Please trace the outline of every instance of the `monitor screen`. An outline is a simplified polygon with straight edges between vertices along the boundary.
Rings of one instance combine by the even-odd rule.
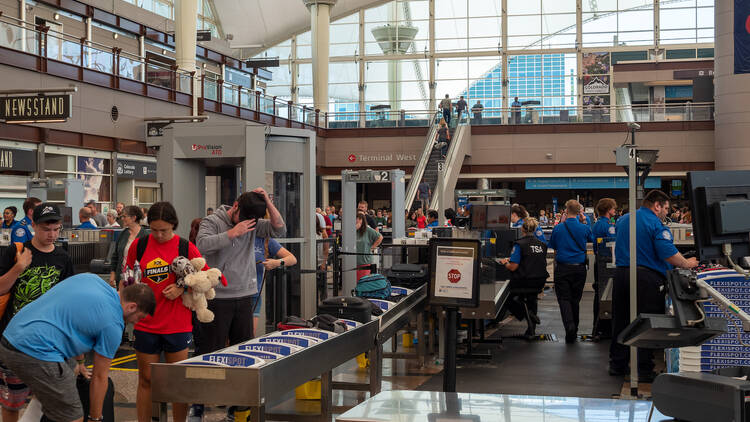
[[[505,229],[510,227],[510,213],[511,207],[508,205],[487,205],[486,219],[487,229]]]
[[[732,258],[735,263],[739,262],[741,257],[750,256],[750,249],[748,233],[749,229],[747,216],[750,212],[750,171],[700,171],[687,173],[687,188],[691,199],[690,206],[692,214],[694,240],[699,257],[701,262],[723,261],[724,255],[721,246],[728,243],[732,245]]]
[[[471,229],[478,229],[482,230],[487,228],[487,205],[472,205],[471,209]]]

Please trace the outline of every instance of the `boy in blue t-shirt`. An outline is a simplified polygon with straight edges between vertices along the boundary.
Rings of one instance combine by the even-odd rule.
[[[147,315],[153,315],[156,305],[154,293],[146,284],[135,284],[122,289],[119,294],[98,276],[88,273],[71,276],[55,286],[42,296],[19,311],[7,326],[0,341],[0,357],[5,365],[16,374],[33,390],[36,397],[41,403],[43,412],[48,419],[58,421],[72,421],[82,419],[84,414],[76,385],[77,374],[89,375],[84,362],[84,353],[94,351],[93,371],[90,388],[92,398],[89,410],[89,420],[101,420],[103,400],[108,386],[108,374],[111,361],[120,345],[122,333],[126,322],[136,323]],[[53,378],[49,374],[60,374]]]

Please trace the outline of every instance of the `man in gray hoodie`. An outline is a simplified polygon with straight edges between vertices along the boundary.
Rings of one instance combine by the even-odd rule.
[[[282,217],[263,188],[257,188],[251,192],[244,192],[231,207],[224,205],[202,220],[196,239],[196,245],[209,266],[220,269],[227,280],[227,286],[216,286],[216,298],[208,302],[210,310],[214,312],[215,318],[211,323],[199,324],[196,341],[196,354],[210,353],[226,346],[228,340],[230,344],[237,344],[251,339],[253,334],[252,296],[258,293],[254,244],[256,235],[260,237],[280,237],[285,234],[286,228]],[[270,219],[262,218],[267,211]]]

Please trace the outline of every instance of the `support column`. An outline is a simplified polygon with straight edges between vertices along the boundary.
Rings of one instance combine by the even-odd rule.
[[[508,111],[509,105],[509,88],[508,65],[508,56],[507,52],[508,40],[508,33],[507,29],[508,25],[507,4],[507,0],[502,0],[501,5],[501,46],[502,50],[501,55],[501,67],[502,89],[502,105],[501,122],[509,122],[509,115]]]
[[[324,178],[321,182],[321,207],[327,207],[330,205],[329,192],[329,180],[325,179]]]
[[[140,72],[140,81],[145,83],[146,73],[146,64],[145,41],[145,35],[138,35],[139,51],[139,58],[141,62],[140,67],[141,71]]]
[[[88,48],[85,55],[86,59],[85,63],[81,63],[84,67],[91,66],[92,62],[92,50],[91,48],[93,39],[92,38],[92,18],[87,16],[84,20],[85,26],[85,30],[86,44]]]
[[[194,72],[196,68],[197,4],[197,0],[180,0],[175,2],[174,14],[175,18],[175,58],[178,69],[188,72]],[[192,87],[189,86],[179,88],[184,92]],[[182,78],[178,78],[178,83],[183,83]]]
[[[435,0],[429,0],[429,36],[428,40],[429,80],[429,104],[431,116],[430,119],[432,119],[432,114],[437,111],[436,100],[436,72],[435,49],[435,38],[436,34],[435,29]]]
[[[720,1],[715,3],[715,71],[714,80],[715,106],[714,161],[716,170],[750,170],[750,145],[747,141],[747,133],[750,126],[750,73],[742,74],[735,74],[734,49],[734,28],[735,24],[734,7],[734,1]],[[747,17],[743,16],[741,20],[746,21]]]
[[[25,25],[26,17],[26,0],[19,0],[19,19],[22,21],[21,26],[21,43],[22,51],[26,51],[27,46],[26,39],[26,29],[25,31],[26,23]]]
[[[291,42],[291,55],[290,59],[289,66],[291,85],[290,89],[291,101],[295,104],[299,104],[298,74],[297,53],[297,37],[293,36]],[[302,121],[305,121],[305,116],[302,116]]]
[[[582,67],[582,8],[582,0],[576,0],[576,51],[577,71],[576,80],[577,92],[576,99],[577,103],[576,116],[577,121],[583,122],[583,90]],[[611,94],[613,85],[610,83],[610,92]]]
[[[328,112],[328,91],[329,51],[330,10],[336,4],[337,0],[303,0],[310,12],[311,16],[312,63],[313,83],[313,93],[314,107],[322,112]]]
[[[359,70],[358,75],[358,96],[359,112],[357,119],[359,122],[359,127],[364,128],[366,125],[366,104],[365,100],[366,84],[365,76],[366,70],[366,64],[364,58],[366,56],[365,51],[365,15],[364,10],[360,10],[358,14],[359,29],[358,27],[359,35],[358,58],[357,56]]]

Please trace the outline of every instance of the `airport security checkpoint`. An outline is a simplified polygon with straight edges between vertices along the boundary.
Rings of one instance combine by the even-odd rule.
[[[525,342],[545,342],[544,335],[535,334],[535,312],[518,297],[540,292],[512,285],[513,275],[503,263],[524,233],[513,225],[510,201],[471,200],[468,215],[453,217],[453,224],[425,230],[404,229],[403,220],[394,224],[391,237],[380,245],[374,274],[355,280],[357,249],[353,244],[356,184],[387,183],[392,187],[394,203],[403,208],[405,184],[403,171],[342,171],[344,186],[342,242],[324,243],[334,274],[326,278],[322,297],[309,288],[301,292],[318,300],[317,310],[301,307],[299,319],[288,316],[264,323],[255,339],[175,363],[152,364],[154,416],[167,421],[167,402],[201,402],[238,407],[248,420],[294,420],[307,418],[357,420],[397,410],[405,400],[439,406],[441,417],[467,417],[481,413],[460,413],[476,401],[496,399],[457,391],[458,366],[490,359],[492,351],[480,350],[480,346],[502,347],[503,338],[492,338],[493,322],[515,304],[525,315]],[[709,172],[690,172],[687,186],[696,220],[693,224],[694,250],[702,265],[699,270],[674,269],[666,274],[668,311],[664,314],[639,313],[615,340],[628,347],[665,350],[669,368],[653,380],[649,402],[638,391],[637,372],[631,380],[634,403],[654,420],[749,420],[744,398],[749,392],[750,345],[746,344],[750,321],[744,301],[750,265],[749,227],[741,222],[750,209],[750,187],[732,185],[737,180],[750,180],[750,172]],[[69,252],[77,270],[105,274],[115,270],[109,258],[121,229],[69,230],[77,223],[70,207],[63,207],[63,230],[59,243]],[[442,392],[432,396],[406,391],[383,391],[385,361],[413,360],[417,368],[442,367]],[[82,187],[78,180],[30,180],[27,193],[44,199],[64,193],[66,203],[81,202]],[[600,274],[608,274],[607,285],[600,290],[600,320],[611,318],[612,255],[608,263],[597,258]],[[291,411],[278,403],[312,399],[318,416]],[[358,406],[342,404],[333,391],[369,393],[370,397]],[[639,167],[637,147],[631,145],[628,152],[634,183],[647,172],[646,164]],[[357,382],[343,380],[340,371],[350,372],[367,374]],[[500,400],[495,405],[513,413],[514,406]],[[302,269],[299,273],[320,274],[320,269]],[[619,407],[613,399],[597,405]],[[9,244],[10,233],[3,231],[3,242]],[[274,299],[268,307],[281,303]]]

